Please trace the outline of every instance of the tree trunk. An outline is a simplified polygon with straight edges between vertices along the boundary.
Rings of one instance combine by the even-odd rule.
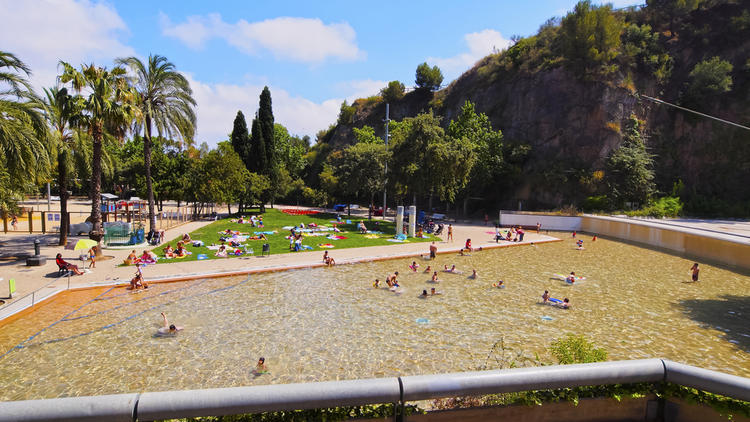
[[[151,232],[156,231],[156,218],[154,206],[154,196],[151,172],[151,116],[146,113],[145,120],[144,156],[144,164],[147,189],[148,205],[149,231]]]
[[[60,206],[61,210],[60,227],[59,246],[63,246],[67,244],[68,226],[68,214],[67,210],[68,192],[67,193],[68,185],[67,165],[66,167],[67,154],[64,145],[58,153],[58,170],[59,178],[58,182],[60,190],[59,194],[60,198]]]
[[[470,197],[466,196],[463,201],[463,214],[464,218],[466,218],[468,214],[468,208],[469,198]]]
[[[233,214],[231,212],[231,203],[229,202],[227,202],[228,213],[229,215]]]
[[[417,204],[417,196],[415,191],[413,194],[413,200],[412,205],[416,206]]]
[[[434,193],[430,192],[428,202],[428,207],[427,212],[432,212],[433,200],[433,194]]]
[[[102,152],[102,122],[95,122],[92,126],[93,150],[91,184],[92,208],[91,217],[93,225],[93,229],[89,234],[90,238],[100,242],[103,236],[102,225],[101,202],[101,176],[102,168],[101,164]]]

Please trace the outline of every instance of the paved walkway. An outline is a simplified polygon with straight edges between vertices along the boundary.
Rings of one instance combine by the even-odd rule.
[[[7,279],[16,279],[17,291],[12,299],[4,299],[7,304],[0,306],[0,320],[62,290],[76,288],[128,283],[135,273],[134,266],[124,267],[119,266],[132,249],[104,249],[102,254],[113,258],[97,262],[96,267],[81,276],[59,277],[54,258],[59,251],[68,262],[78,263],[78,251],[70,251],[56,245],[56,236],[34,236],[26,234],[2,240],[13,247],[33,250],[33,239],[42,237],[41,254],[48,259],[47,265],[39,267],[27,267],[23,259],[0,264],[0,277],[5,278],[0,285],[0,297],[7,296]],[[175,262],[147,266],[143,269],[144,277],[149,282],[175,281],[203,277],[243,274],[255,272],[321,266],[322,251],[277,254],[264,257],[255,256],[203,261]],[[454,242],[443,240],[437,243],[439,253],[457,253],[467,238],[471,238],[473,247],[491,248],[512,246],[558,240],[550,236],[527,232],[523,243],[503,242],[496,243],[493,239],[493,228],[466,224],[455,224],[454,229]],[[429,242],[420,242],[347,249],[329,250],[338,265],[356,262],[414,256],[429,253]],[[190,222],[167,231],[166,238],[170,239],[186,232],[191,232],[212,222]],[[135,248],[138,254],[147,248]],[[24,297],[35,291],[34,297]]]

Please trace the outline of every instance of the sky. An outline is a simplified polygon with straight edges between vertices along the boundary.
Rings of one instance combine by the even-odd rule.
[[[317,132],[335,122],[342,102],[375,95],[390,81],[398,80],[408,87],[413,87],[416,67],[423,62],[440,67],[448,84],[484,56],[507,47],[513,35],[530,36],[549,18],[563,16],[575,6],[575,0],[483,1],[392,1],[370,2],[340,1],[300,1],[254,2],[243,0],[204,1],[180,0],[147,1],[43,0],[1,0],[0,50],[13,53],[32,69],[32,84],[38,92],[55,85],[60,59],[78,67],[83,63],[111,67],[117,57],[136,56],[145,62],[150,54],[164,55],[190,82],[197,105],[197,129],[195,145],[206,142],[210,147],[227,138],[238,109],[244,113],[249,124],[257,109],[261,90],[267,85],[271,91],[275,121],[287,127],[293,135],[314,137]],[[610,1],[616,8],[645,2],[628,0]]]

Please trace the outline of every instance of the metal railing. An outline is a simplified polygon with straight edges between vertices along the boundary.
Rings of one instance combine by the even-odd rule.
[[[686,365],[662,359],[637,360],[442,374],[324,382],[210,389],[139,393],[6,402],[0,402],[0,421],[127,421],[227,415],[298,409],[307,409],[387,403],[397,404],[396,409],[410,401],[456,396],[501,393],[580,386],[646,382],[670,382],[750,402],[750,379]]]

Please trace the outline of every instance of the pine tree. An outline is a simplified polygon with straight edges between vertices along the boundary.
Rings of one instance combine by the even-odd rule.
[[[249,162],[248,171],[259,174],[266,174],[267,163],[266,146],[259,119],[256,113],[256,118],[253,119],[251,130],[251,141]]]
[[[268,175],[272,174],[276,163],[275,155],[274,124],[274,118],[272,108],[272,103],[270,91],[266,85],[263,90],[260,96],[260,101],[258,113],[258,118],[262,135],[262,139],[265,144],[266,163],[263,173]]]
[[[238,111],[233,124],[233,129],[230,137],[232,146],[235,151],[240,156],[246,167],[249,171],[251,167],[250,159],[251,155],[250,147],[251,149],[250,139],[246,122],[244,115],[241,111]]]

